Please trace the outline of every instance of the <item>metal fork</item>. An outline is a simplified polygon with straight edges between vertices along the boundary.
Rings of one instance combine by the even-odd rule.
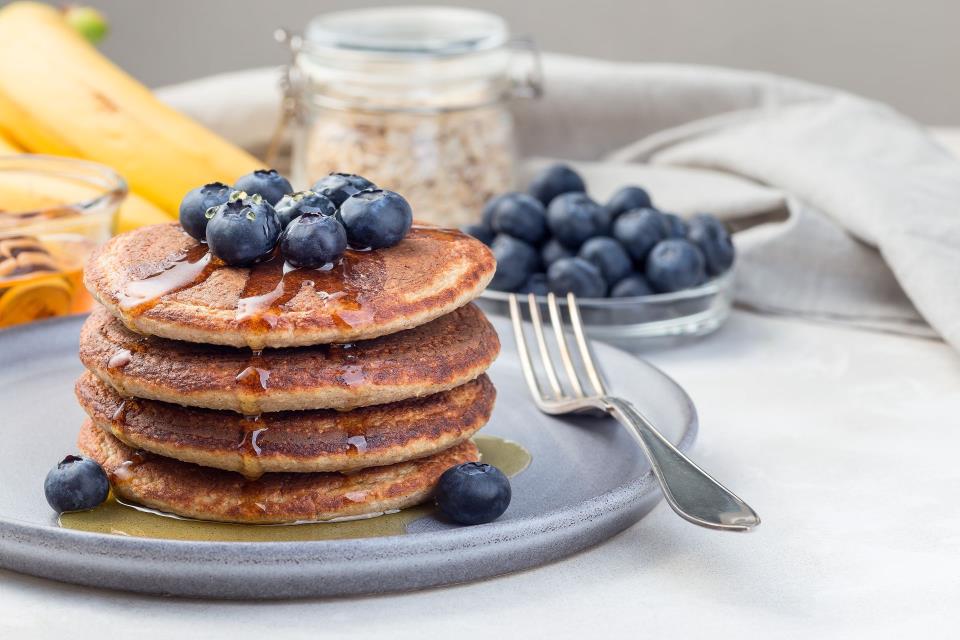
[[[675,512],[688,521],[701,526],[718,530],[747,531],[760,524],[760,518],[752,508],[705,472],[671,444],[631,402],[610,395],[590,352],[574,295],[569,293],[566,298],[569,318],[580,361],[592,391],[586,393],[568,346],[565,329],[556,296],[551,293],[546,300],[557,349],[566,377],[566,385],[562,384],[548,347],[539,306],[533,293],[528,296],[529,314],[549,392],[542,388],[527,345],[520,302],[515,294],[510,296],[509,305],[518,351],[524,376],[537,406],[542,412],[553,415],[601,411],[614,417],[626,428],[638,443],[649,461],[666,499]]]

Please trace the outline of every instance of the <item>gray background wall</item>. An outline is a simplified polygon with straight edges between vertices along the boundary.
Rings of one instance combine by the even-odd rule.
[[[543,49],[627,61],[671,61],[731,66],[779,73],[839,87],[891,103],[901,110],[928,124],[960,124],[960,0],[479,0],[447,0],[439,4],[470,6],[497,12],[507,18],[516,33],[533,35]],[[415,0],[177,0],[82,0],[107,12],[114,30],[102,50],[137,77],[155,86],[223,71],[286,61],[285,51],[271,39],[276,26],[299,28],[313,15],[327,10],[390,4],[415,4]]]

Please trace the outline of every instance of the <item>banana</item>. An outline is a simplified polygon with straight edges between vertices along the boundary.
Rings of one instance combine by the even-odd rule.
[[[231,183],[239,176],[263,166],[260,161],[156,99],[150,91],[104,57],[71,28],[56,9],[39,3],[20,1],[0,9],[0,126],[14,135],[17,143],[29,151],[86,158],[111,166],[125,177],[133,190],[173,216],[184,193],[197,186],[215,180]]]
[[[20,153],[22,151],[10,138],[3,130],[0,130],[0,155],[4,155]]]

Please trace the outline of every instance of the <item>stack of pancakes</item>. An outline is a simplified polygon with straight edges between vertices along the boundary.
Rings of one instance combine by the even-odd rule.
[[[87,370],[76,383],[76,396],[89,417],[78,438],[79,449],[105,467],[118,498],[180,516],[231,522],[270,523],[325,520],[370,515],[412,506],[428,498],[439,476],[450,467],[480,457],[470,437],[486,423],[494,405],[495,391],[485,373],[500,349],[496,332],[472,302],[486,286],[496,266],[486,246],[459,232],[416,226],[398,246],[372,251],[350,251],[330,269],[293,269],[277,257],[248,269],[225,266],[175,224],[145,227],[112,239],[92,256],[85,270],[85,285],[103,306],[92,312],[81,333],[80,357]]]

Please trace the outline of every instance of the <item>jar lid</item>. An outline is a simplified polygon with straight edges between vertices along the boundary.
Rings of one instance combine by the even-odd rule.
[[[494,14],[471,9],[431,6],[406,6],[377,8],[343,11],[320,15],[309,23],[304,34],[304,41],[308,48],[330,48],[370,54],[441,57],[481,52],[504,46],[510,36],[505,20]]]

